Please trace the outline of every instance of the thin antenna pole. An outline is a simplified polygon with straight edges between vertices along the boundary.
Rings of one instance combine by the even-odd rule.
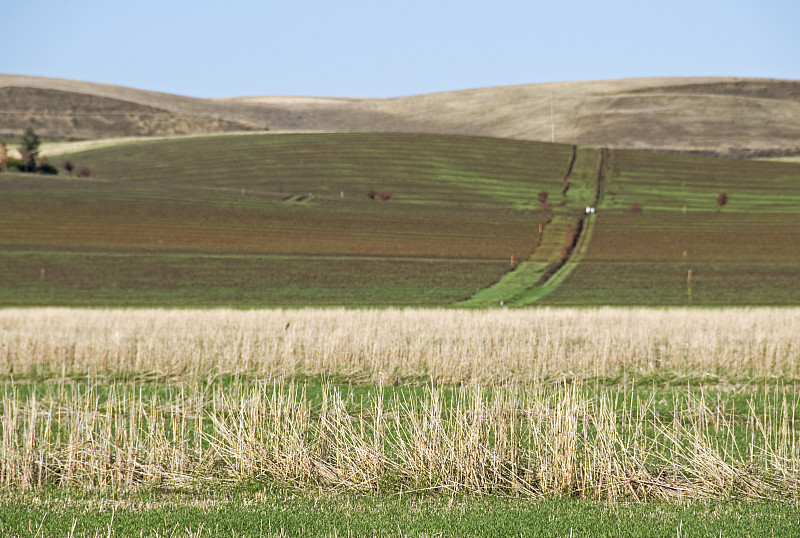
[[[550,96],[550,105],[551,127],[551,142],[554,143],[555,141],[555,137],[554,114],[554,110],[553,93],[551,89]]]

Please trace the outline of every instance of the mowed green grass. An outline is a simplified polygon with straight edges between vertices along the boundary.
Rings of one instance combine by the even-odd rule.
[[[616,151],[612,153],[611,173],[606,177],[602,201],[594,220],[591,240],[581,257],[559,287],[539,301],[548,304],[677,305],[795,305],[800,303],[800,202],[800,166],[793,164],[742,161],[700,157]],[[716,202],[719,193],[727,193],[728,203],[718,209]],[[637,214],[629,210],[634,203],[642,207],[642,212]]]
[[[91,150],[58,158],[92,171],[89,179],[8,174],[0,175],[0,305],[173,305],[177,306],[374,305],[443,305],[463,300],[499,279],[509,268],[508,258],[524,259],[532,253],[541,216],[536,194],[541,190],[558,191],[570,159],[571,147],[485,138],[398,134],[332,134],[266,135],[262,134],[151,141]],[[391,195],[387,201],[367,197],[370,190]]]
[[[0,500],[0,533],[11,536],[98,536],[127,537],[152,536],[185,536],[202,537],[225,536],[414,536],[524,536],[539,537],[640,536],[644,537],[703,536],[741,536],[756,537],[791,536],[800,524],[800,506],[790,502],[647,503],[581,502],[568,499],[535,500],[492,496],[432,495],[417,492],[404,495],[376,495],[318,494],[255,484],[249,487],[214,487],[195,492],[163,493],[151,491],[116,494],[113,499],[94,492],[49,490],[31,493],[18,491]]]

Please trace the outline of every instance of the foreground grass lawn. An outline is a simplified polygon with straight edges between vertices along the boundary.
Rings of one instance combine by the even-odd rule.
[[[553,499],[533,501],[524,499],[487,496],[393,495],[321,494],[251,485],[164,494],[154,490],[128,494],[105,495],[80,491],[46,490],[27,492],[5,492],[0,503],[0,534],[7,536],[105,536],[121,537],[292,536],[498,536],[586,537],[647,536],[665,537],[686,536],[760,537],[792,536],[800,526],[800,508],[798,504],[774,502],[752,503],[721,501],[706,503],[617,503]]]

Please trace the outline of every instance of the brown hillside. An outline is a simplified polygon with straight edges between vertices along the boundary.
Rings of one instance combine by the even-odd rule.
[[[253,129],[387,132],[398,131],[452,133],[562,142],[611,147],[738,154],[800,153],[800,81],[729,78],[652,78],[540,84],[476,89],[384,99],[289,97],[247,97],[224,99],[201,99],[114,86],[57,79],[0,74],[0,133],[20,134],[31,123],[46,137],[91,138],[119,136],[184,134]]]

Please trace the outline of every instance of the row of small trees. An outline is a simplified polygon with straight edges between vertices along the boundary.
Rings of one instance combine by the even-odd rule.
[[[545,191],[540,191],[537,196],[540,205],[543,209],[548,210],[551,208],[548,203],[549,192]],[[722,207],[728,203],[728,195],[724,192],[720,192],[716,200],[717,210],[721,211]],[[638,203],[635,202],[629,205],[628,212],[634,214],[641,214],[643,210],[642,206]]]
[[[28,127],[22,139],[18,150],[22,159],[15,159],[10,157],[7,146],[4,142],[0,143],[0,172],[6,171],[11,167],[15,167],[19,171],[29,173],[36,172],[46,174],[58,174],[57,168],[49,163],[47,157],[40,154],[40,150],[41,140],[32,127]],[[64,169],[71,177],[75,169],[74,165],[68,161],[63,164]],[[89,168],[82,168],[76,172],[77,177],[89,177],[90,173]]]
[[[0,171],[6,171],[10,167],[15,167],[22,172],[38,172],[48,174],[58,174],[57,169],[48,163],[47,158],[39,155],[40,138],[30,126],[26,131],[22,139],[18,150],[22,159],[14,159],[9,156],[8,149],[5,143],[0,143]]]
[[[381,192],[377,192],[371,188],[367,193],[367,197],[371,199],[377,198],[382,201],[388,201],[391,197],[391,193]]]
[[[728,200],[728,195],[724,192],[720,192],[716,200],[716,203],[718,212],[720,212],[723,206],[727,204]],[[635,202],[630,204],[628,208],[628,212],[634,214],[640,214],[644,211],[640,203]],[[685,212],[685,205],[684,210]]]

